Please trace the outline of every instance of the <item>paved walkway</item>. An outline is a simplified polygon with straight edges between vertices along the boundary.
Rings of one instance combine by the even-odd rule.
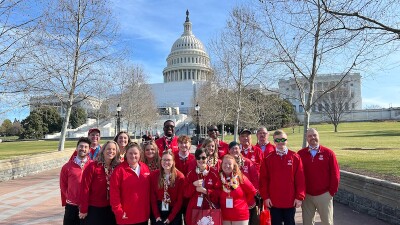
[[[5,225],[33,225],[37,224],[46,225],[61,225],[64,209],[61,205],[59,186],[59,175],[60,169],[55,169],[49,171],[15,180],[4,182],[0,182],[0,224]],[[339,203],[334,203],[335,215],[335,225],[387,225],[385,223],[372,217],[355,212],[351,209]],[[302,224],[301,219],[301,209],[296,214],[296,224]],[[317,225],[322,223],[317,220]]]

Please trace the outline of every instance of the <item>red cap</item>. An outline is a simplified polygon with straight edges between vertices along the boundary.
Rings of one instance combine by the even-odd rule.
[[[97,128],[91,128],[90,130],[89,128],[88,135],[89,137],[90,133],[94,132],[95,131],[99,133],[100,133],[100,130]]]

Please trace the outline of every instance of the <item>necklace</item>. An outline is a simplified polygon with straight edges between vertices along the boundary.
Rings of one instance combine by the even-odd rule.
[[[171,201],[170,194],[169,196],[168,189],[171,184],[171,175],[170,173],[167,177],[166,173],[163,177],[163,185],[164,191],[163,200],[161,200],[165,203],[170,203]]]
[[[239,183],[238,176],[235,174],[234,173],[232,177],[225,177],[224,173],[222,172],[220,172],[221,181],[222,183],[223,189],[226,193],[230,193],[231,191],[236,189],[239,185]]]
[[[158,167],[159,167],[157,163],[156,163],[154,159],[152,160],[149,162],[148,161],[148,166],[151,172],[152,171],[159,169]]]
[[[107,186],[107,201],[109,198],[110,182],[110,178],[113,170],[114,168],[110,166],[110,170],[108,167],[105,163],[103,164],[106,178]]]

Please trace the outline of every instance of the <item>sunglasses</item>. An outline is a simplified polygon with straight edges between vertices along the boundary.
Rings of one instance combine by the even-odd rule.
[[[273,142],[282,143],[283,143],[287,141],[287,139],[285,138],[279,138],[281,139],[277,138],[273,140],[275,141]]]
[[[217,129],[208,129],[209,132],[213,132],[213,131],[217,132],[219,130]]]
[[[208,158],[205,156],[200,156],[202,157],[198,156],[200,157],[196,157],[196,160],[205,160]]]
[[[164,126],[164,128],[168,129],[171,128],[172,129],[176,126],[171,125],[168,125]]]

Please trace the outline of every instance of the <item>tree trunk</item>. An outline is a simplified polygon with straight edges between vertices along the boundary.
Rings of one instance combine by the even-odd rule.
[[[66,135],[69,123],[71,113],[72,109],[73,96],[70,96],[69,99],[67,106],[65,118],[64,119],[59,142],[58,151],[62,151],[64,150]]]
[[[234,141],[238,141],[238,130],[239,122],[240,112],[238,109],[236,112],[236,115],[234,127]]]
[[[222,138],[221,136],[222,141],[224,141],[225,133],[225,128],[224,130],[225,126],[225,122],[223,120],[222,125],[222,131],[221,129],[222,133]]]
[[[303,148],[307,146],[307,142],[306,138],[307,134],[307,130],[309,129],[310,113],[309,111],[305,111],[304,114],[303,131],[303,144],[302,146]]]
[[[338,132],[337,126],[338,128],[338,123],[333,123],[334,127],[334,131],[335,133]]]

